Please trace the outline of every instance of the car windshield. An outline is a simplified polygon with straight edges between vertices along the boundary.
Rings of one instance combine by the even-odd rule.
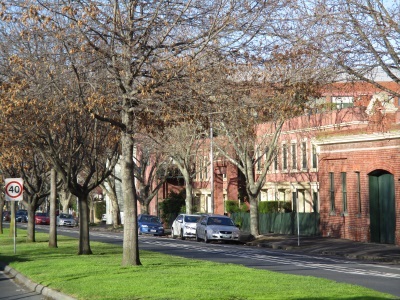
[[[184,221],[190,223],[196,223],[200,218],[200,216],[185,216]]]
[[[140,221],[141,222],[156,223],[160,223],[160,219],[159,221],[158,217],[152,216],[141,216]]]
[[[36,213],[36,216],[42,216],[46,217],[48,215],[45,213]]]
[[[69,214],[60,214],[60,216],[58,217],[65,219],[73,219],[73,216]]]
[[[16,215],[27,215],[27,211],[17,211]]]
[[[217,225],[230,226],[234,226],[234,225],[233,221],[229,218],[211,217],[209,219],[208,217],[207,225]]]
[[[65,219],[71,219],[75,218],[71,215],[62,214],[61,213],[60,218]]]

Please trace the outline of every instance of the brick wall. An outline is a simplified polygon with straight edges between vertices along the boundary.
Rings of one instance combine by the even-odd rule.
[[[370,242],[370,207],[368,174],[375,170],[383,170],[394,175],[396,222],[396,230],[395,234],[396,244],[400,244],[400,138],[389,138],[383,140],[367,141],[355,140],[351,142],[342,143],[338,142],[333,145],[321,145],[319,158],[320,162],[319,166],[320,182],[320,198],[321,230],[324,236],[331,236],[365,242]],[[341,173],[346,172],[347,194],[347,214],[343,210],[343,205]],[[331,212],[330,193],[330,173],[334,173],[335,210]],[[360,174],[360,191],[361,209],[359,205],[357,172]],[[383,132],[370,137],[380,138],[384,137]]]

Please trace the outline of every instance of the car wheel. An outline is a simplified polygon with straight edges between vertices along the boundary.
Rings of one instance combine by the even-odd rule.
[[[182,230],[181,228],[180,235],[181,240],[185,240],[185,238],[183,234],[183,228]]]
[[[198,242],[202,241],[201,240],[198,236],[197,230],[196,232],[196,241]]]
[[[171,237],[172,239],[176,239],[176,236],[174,234],[174,230],[175,229],[171,228]]]
[[[205,243],[209,243],[210,241],[207,237],[207,232],[205,232],[204,237],[204,241]]]

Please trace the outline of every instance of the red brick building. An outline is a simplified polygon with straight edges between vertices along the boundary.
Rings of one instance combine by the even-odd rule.
[[[293,210],[298,202],[298,212],[311,212],[316,211],[320,213],[321,229],[322,235],[368,242],[396,244],[400,245],[400,124],[399,99],[390,96],[369,85],[368,84],[335,84],[326,89],[324,95],[327,103],[331,103],[334,109],[319,113],[307,115],[288,121],[285,125],[280,138],[279,152],[273,167],[267,176],[266,183],[262,191],[260,201],[274,200],[292,202]],[[397,86],[392,83],[381,83],[390,85],[391,90]]]
[[[289,120],[283,127],[278,146],[277,157],[271,165],[264,185],[260,195],[260,201],[276,201],[291,202],[292,209],[301,212],[319,212],[322,235],[368,242],[396,244],[400,245],[400,123],[399,100],[365,83],[338,83],[326,87],[319,102],[326,103],[326,110],[319,112],[313,111],[297,118]],[[213,212],[221,214],[225,213],[225,201],[242,199],[240,186],[242,183],[237,168],[217,158],[212,168],[214,172],[213,191],[214,196],[212,201],[209,169],[197,175],[194,185],[194,206],[201,212]],[[380,83],[392,90],[400,90],[393,82]],[[167,190],[179,186],[171,186],[163,190],[163,196],[167,196]]]

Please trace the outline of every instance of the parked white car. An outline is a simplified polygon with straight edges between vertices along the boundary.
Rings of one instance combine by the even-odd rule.
[[[196,224],[200,218],[201,216],[202,215],[186,214],[181,214],[176,217],[171,227],[171,236],[174,240],[178,236],[183,240],[187,238],[194,238],[196,235]]]
[[[201,218],[197,224],[196,229],[196,240],[198,241],[203,240],[207,243],[213,240],[228,241],[239,241],[240,229],[236,227],[233,221],[230,217],[222,215],[211,214],[209,215],[205,215]]]
[[[69,214],[61,213],[57,216],[56,221],[57,226],[63,226],[74,227],[78,225],[77,222],[73,216],[74,215]]]

